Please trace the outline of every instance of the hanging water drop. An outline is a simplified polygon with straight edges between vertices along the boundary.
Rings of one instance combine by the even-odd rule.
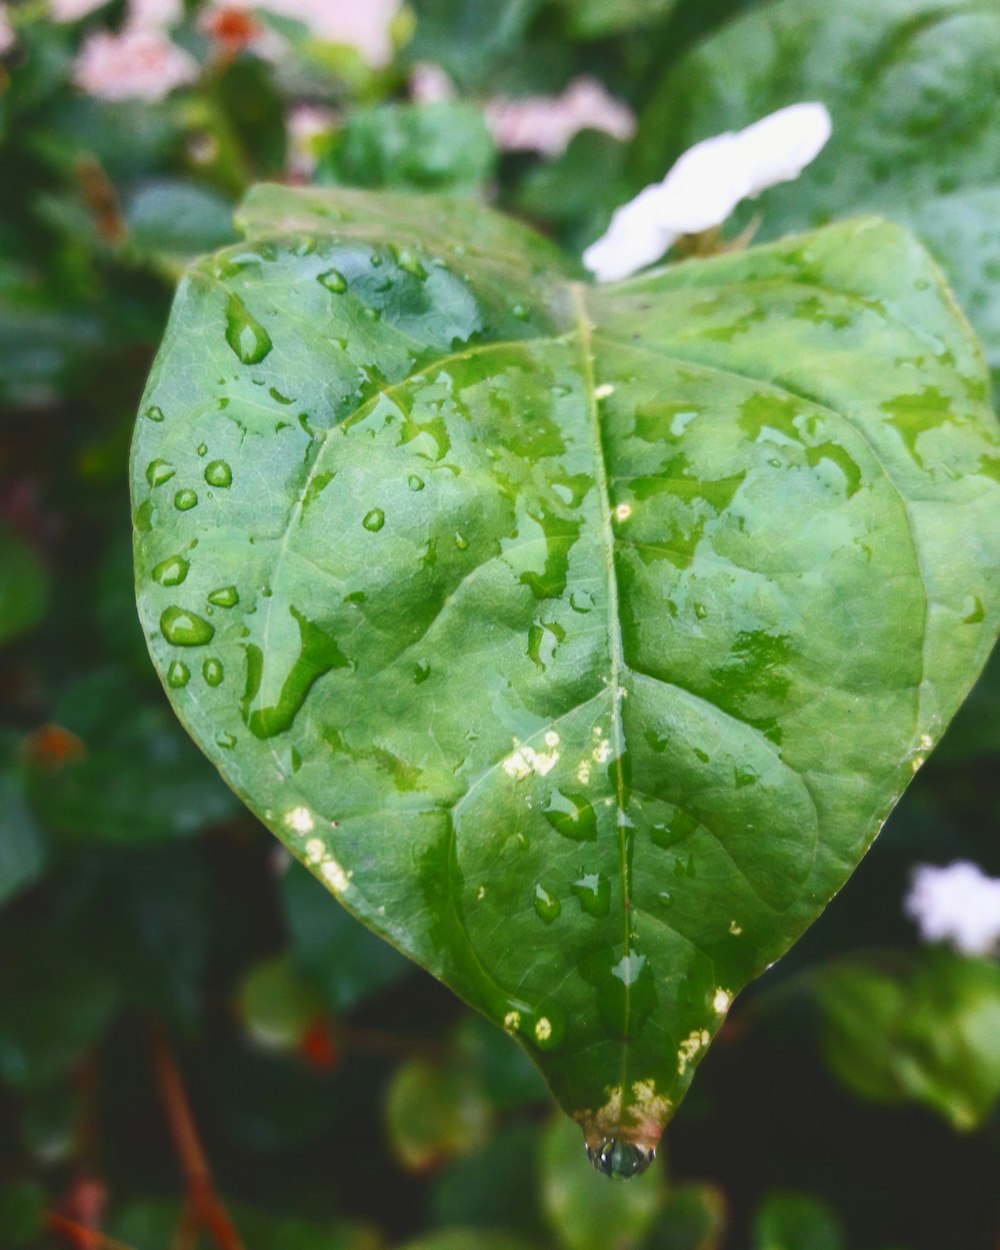
[[[589,1141],[586,1145],[587,1155],[594,1168],[603,1175],[620,1180],[625,1180],[644,1173],[655,1159],[655,1149],[609,1137],[592,1145]]]

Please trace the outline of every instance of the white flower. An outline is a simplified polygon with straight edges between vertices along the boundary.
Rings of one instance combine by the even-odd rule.
[[[161,99],[177,87],[194,80],[199,72],[197,62],[186,52],[173,43],[160,30],[127,26],[117,35],[101,30],[90,35],[81,48],[73,69],[73,82],[88,94],[111,101],[135,99],[154,101]]]
[[[548,157],[555,157],[562,153],[576,134],[585,129],[600,130],[624,142],[633,136],[636,119],[629,108],[609,95],[601,82],[592,78],[576,78],[558,97],[539,96],[514,98],[496,97],[485,106],[486,119],[498,148],[504,151],[536,151]]]
[[[13,49],[16,41],[14,32],[11,26],[6,9],[6,5],[0,3],[0,57]]]
[[[916,923],[924,941],[946,941],[965,955],[985,955],[995,953],[1000,942],[1000,879],[987,877],[975,863],[958,860],[945,868],[919,864],[913,871],[910,890],[904,902],[905,913]]]
[[[722,224],[741,200],[758,195],[763,190],[778,183],[795,179],[823,148],[831,133],[830,115],[821,103],[801,103],[779,110],[739,132],[727,132],[696,144],[679,158],[661,183],[653,184],[615,212],[607,232],[586,250],[582,260],[601,282],[622,279],[657,260],[683,235],[699,233]]]

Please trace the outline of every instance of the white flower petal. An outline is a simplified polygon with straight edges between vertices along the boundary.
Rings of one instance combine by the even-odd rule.
[[[672,231],[662,223],[660,210],[661,184],[655,184],[646,188],[634,199],[615,211],[607,232],[583,253],[583,263],[602,282],[619,280],[656,261],[679,237],[681,231]]]
[[[741,131],[738,137],[750,179],[748,195],[754,196],[771,186],[797,178],[805,167],[817,157],[831,135],[832,123],[827,109],[820,103],[800,103],[778,110]]]
[[[919,864],[913,872],[911,888],[904,902],[905,913],[916,923],[924,941],[946,941],[963,954],[986,955],[996,952],[1000,939],[1000,879],[987,877],[976,864],[968,861],[957,861],[946,867]]]
[[[823,147],[831,133],[831,120],[823,104],[802,103],[777,111],[739,132],[728,132],[703,140],[685,152],[670,169],[662,183],[647,188],[615,213],[607,233],[586,251],[582,260],[601,282],[626,277],[659,258],[682,235],[697,234],[722,225],[742,199],[753,197],[771,185],[795,178]]]

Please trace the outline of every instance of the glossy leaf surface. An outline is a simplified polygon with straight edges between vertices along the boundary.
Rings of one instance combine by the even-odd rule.
[[[350,910],[520,1039],[594,1146],[607,1137],[651,1148],[739,988],[785,951],[844,881],[981,668],[996,629],[998,502],[995,430],[981,355],[925,252],[902,230],[869,219],[597,290],[572,282],[558,253],[522,227],[464,203],[349,192],[301,192],[261,187],[243,210],[247,243],[199,262],[183,282],[138,422],[133,459],[138,596],[151,653],[178,714],[236,792]]]

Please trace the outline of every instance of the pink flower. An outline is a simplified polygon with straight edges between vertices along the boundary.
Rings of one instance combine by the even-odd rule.
[[[159,29],[168,28],[179,24],[183,17],[183,7],[182,0],[129,0],[127,19],[127,26]]]
[[[600,130],[624,142],[632,137],[636,119],[629,108],[609,95],[601,82],[593,78],[581,77],[572,82],[559,97],[495,98],[486,105],[486,118],[498,147],[506,151],[536,151],[550,158],[562,154],[575,134],[584,129]]]
[[[307,104],[300,104],[291,108],[286,117],[286,129],[288,136],[288,150],[287,171],[290,177],[296,181],[307,182],[314,172],[317,161],[315,148],[317,139],[332,130],[336,122],[335,114],[329,108]]]
[[[0,57],[12,50],[15,45],[16,39],[7,14],[6,5],[0,4]]]
[[[450,77],[442,67],[434,64],[422,62],[414,65],[410,77],[409,86],[411,98],[417,103],[429,104],[447,102],[455,99],[457,94],[456,89]]]
[[[227,4],[214,4],[215,9],[237,10],[259,8],[278,16],[298,21],[307,27],[313,35],[322,40],[354,47],[368,64],[377,68],[389,63],[393,57],[392,24],[401,5],[401,0],[232,0]],[[273,45],[266,49],[254,48],[263,55],[272,55],[277,50]],[[206,20],[211,20],[212,8],[206,13]]]
[[[109,0],[50,0],[49,7],[49,12],[52,19],[58,22],[74,22],[105,6]]]
[[[176,88],[194,80],[199,72],[197,62],[186,52],[174,44],[159,30],[128,25],[117,35],[103,31],[95,32],[85,40],[74,65],[73,79],[77,86],[90,95],[112,101],[139,99],[150,101],[160,100]]]

